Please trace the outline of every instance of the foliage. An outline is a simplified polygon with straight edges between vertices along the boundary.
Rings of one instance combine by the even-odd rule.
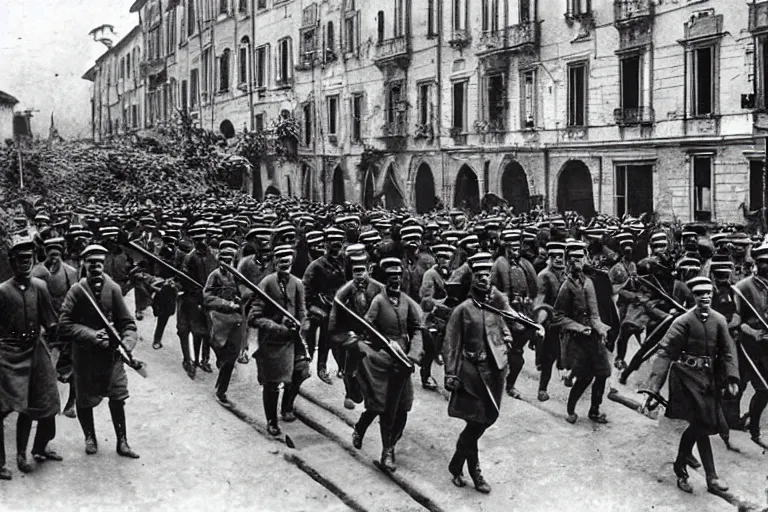
[[[386,154],[387,153],[372,146],[366,145],[357,165],[358,175],[358,180],[361,181],[364,176],[366,171],[385,158]]]
[[[297,141],[300,139],[300,126],[297,120],[291,116],[280,116],[274,123],[274,132],[277,139],[281,140],[285,138],[291,138]]]

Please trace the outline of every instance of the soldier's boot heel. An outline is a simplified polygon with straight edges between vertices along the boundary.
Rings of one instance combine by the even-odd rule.
[[[687,493],[692,493],[693,489],[688,481],[689,476],[686,465],[686,460],[684,459],[682,460],[677,460],[673,465],[673,469],[675,474],[677,478],[677,487],[681,490]]]
[[[98,452],[98,445],[95,430],[93,415],[93,408],[83,408],[77,407],[77,416],[84,434],[85,440],[85,453],[92,456]]]
[[[727,484],[716,475],[707,475],[706,479],[708,491],[715,494],[722,493],[728,491],[729,487]]]
[[[491,487],[484,478],[481,471],[480,466],[478,461],[474,461],[468,464],[468,470],[471,478],[474,484],[475,489],[479,492],[486,494],[491,493]]]
[[[381,466],[388,471],[393,472],[397,469],[394,459],[393,447],[385,447],[382,451],[380,462]]]
[[[452,482],[455,486],[460,487],[466,486],[466,482],[463,477],[463,467],[465,462],[465,458],[462,454],[457,451],[454,454],[448,466],[449,471],[452,476]]]
[[[109,404],[110,411],[117,439],[116,446],[116,451],[118,455],[128,458],[137,459],[140,457],[137,453],[132,450],[127,441],[127,431],[124,404],[122,401],[110,401]]]

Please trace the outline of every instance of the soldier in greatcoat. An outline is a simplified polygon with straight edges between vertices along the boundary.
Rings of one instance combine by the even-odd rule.
[[[88,274],[70,289],[62,306],[58,332],[72,341],[77,413],[84,435],[87,454],[97,454],[98,446],[94,423],[93,410],[106,396],[109,400],[109,407],[117,439],[116,450],[119,455],[130,458],[140,458],[127,443],[127,431],[124,404],[129,395],[127,378],[118,346],[111,340],[97,313],[84,294],[89,293],[101,307],[102,311],[114,326],[126,350],[130,352],[135,348],[138,340],[136,324],[125,303],[120,288],[104,271],[104,262],[108,252],[103,246],[93,245],[87,247],[81,255]]]
[[[548,258],[547,267],[538,273],[539,292],[534,303],[534,313],[536,321],[545,326],[546,333],[536,345],[536,365],[541,373],[539,381],[538,400],[542,402],[549,400],[547,389],[552,375],[553,367],[560,357],[559,330],[551,325],[554,318],[554,306],[557,295],[565,278],[565,263],[564,258],[565,244],[561,242],[549,242],[546,247]]]
[[[26,451],[33,420],[39,422],[32,450],[33,457],[38,461],[49,460],[62,461],[61,457],[46,445],[55,437],[55,415],[59,412],[60,404],[55,372],[50,352],[42,339],[41,329],[46,330],[50,342],[56,331],[57,318],[45,282],[31,275],[34,263],[35,243],[30,237],[14,236],[9,253],[9,263],[14,276],[0,285],[0,380],[0,480],[10,480],[12,476],[6,465],[3,420],[12,412],[18,412],[16,437],[17,443],[17,468],[26,474],[33,470],[26,457]]]
[[[713,285],[708,277],[695,277],[687,283],[695,297],[696,307],[676,318],[663,338],[647,384],[648,390],[658,393],[669,375],[669,404],[666,410],[666,417],[685,420],[690,424],[681,437],[678,454],[674,466],[678,487],[685,492],[692,493],[692,488],[688,480],[687,464],[694,445],[697,445],[706,476],[707,487],[712,492],[724,492],[729,488],[717,475],[709,436],[722,432],[726,425],[721,405],[721,394],[724,387],[729,395],[734,396],[739,393],[739,371],[735,345],[729,333],[725,316],[710,308],[713,295]],[[648,405],[651,409],[656,405],[656,399],[650,399]]]
[[[449,464],[449,470],[453,477],[452,482],[460,488],[466,485],[463,479],[463,469],[465,462],[476,489],[487,494],[491,489],[483,476],[479,465],[478,440],[497,419],[504,389],[508,364],[507,357],[508,348],[512,341],[512,334],[502,316],[482,310],[481,304],[487,303],[500,310],[511,310],[507,296],[490,284],[492,262],[490,253],[477,253],[468,259],[473,275],[470,296],[454,309],[448,322],[443,350],[445,363],[445,387],[451,394],[448,409],[448,416],[463,419],[467,423],[456,444],[456,450]]]
[[[752,440],[765,448],[766,444],[761,437],[760,423],[763,412],[768,404],[768,390],[756,372],[759,372],[764,378],[768,378],[768,331],[737,293],[734,297],[737,312],[741,320],[741,332],[739,338],[743,350],[747,352],[755,365],[756,369],[747,361],[743,353],[740,353],[739,366],[742,377],[742,386],[751,383],[755,391],[749,406],[748,425]],[[764,243],[751,251],[756,267],[756,273],[739,281],[735,286],[764,319],[768,318],[768,244]]]
[[[258,284],[259,288],[278,303],[301,324],[297,325],[260,296],[255,296],[248,320],[249,325],[259,329],[259,348],[254,354],[258,367],[258,378],[263,387],[263,401],[267,423],[268,432],[274,436],[280,435],[281,431],[278,424],[279,384],[285,384],[281,406],[282,421],[293,422],[296,418],[292,408],[301,383],[309,377],[309,369],[308,358],[302,340],[308,328],[308,320],[306,312],[304,287],[301,280],[291,274],[294,251],[290,245],[276,246],[273,253],[276,271],[268,275]]]
[[[364,355],[357,372],[365,389],[365,409],[379,416],[382,445],[381,466],[388,471],[395,471],[395,446],[402,435],[407,421],[407,416],[413,404],[413,390],[411,380],[411,371],[398,361],[379,344],[378,340],[373,339],[357,343],[357,348]],[[376,330],[393,343],[397,343],[411,361],[421,362],[423,355],[421,311],[416,302],[400,290],[403,269],[400,258],[383,258],[380,265],[387,279],[384,289],[373,298],[365,318]]]

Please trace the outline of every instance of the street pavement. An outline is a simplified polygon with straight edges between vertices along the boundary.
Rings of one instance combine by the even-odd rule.
[[[142,457],[135,461],[116,456],[113,430],[105,402],[95,413],[100,452],[94,456],[86,456],[78,422],[61,416],[57,419],[58,435],[52,444],[66,460],[62,463],[48,462],[38,465],[31,475],[21,475],[11,463],[15,480],[0,483],[0,510],[190,510],[327,511],[588,511],[759,511],[766,506],[767,455],[749,441],[747,433],[732,432],[733,441],[744,453],[730,453],[716,436],[712,438],[718,470],[733,490],[728,496],[720,497],[707,493],[702,470],[692,472],[693,496],[677,490],[671,465],[684,424],[662,418],[655,421],[607,398],[603,407],[611,423],[597,426],[586,418],[589,392],[578,405],[579,420],[574,426],[564,422],[567,390],[555,376],[550,386],[551,401],[543,403],[536,401],[537,379],[532,352],[526,351],[526,364],[518,384],[524,400],[503,399],[499,421],[480,440],[480,462],[493,491],[483,496],[469,485],[461,490],[451,485],[447,465],[463,423],[447,416],[447,393],[423,390],[414,375],[415,402],[404,435],[397,448],[398,471],[386,476],[372,463],[381,455],[378,423],[372,425],[359,452],[351,446],[351,432],[362,406],[352,411],[343,408],[343,384],[339,378],[329,387],[314,376],[305,383],[295,406],[299,421],[281,426],[296,448],[265,435],[265,422],[255,364],[237,365],[229,394],[234,406],[230,411],[216,402],[212,394],[216,375],[199,372],[194,382],[183,373],[174,316],[168,324],[162,350],[151,350],[154,319],[149,311],[138,326],[143,339],[135,355],[149,364],[148,380],[129,372],[131,396],[126,405],[129,443]],[[6,421],[6,445],[10,461],[14,461],[15,416]],[[615,385],[623,396],[638,399],[634,391],[644,376],[642,372],[627,386]],[[435,366],[434,377],[442,384],[442,367]],[[331,357],[330,371],[337,370]],[[133,293],[127,300],[133,307]]]

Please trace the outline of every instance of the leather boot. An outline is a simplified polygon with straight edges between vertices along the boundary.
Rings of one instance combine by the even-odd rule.
[[[393,447],[389,446],[383,448],[380,461],[381,467],[388,471],[394,472],[397,468],[395,464],[394,459]]]
[[[85,437],[85,450],[86,454],[91,455],[98,453],[98,445],[96,437],[93,415],[93,408],[83,408],[77,407],[77,418],[79,421]]]
[[[729,490],[729,486],[715,474],[713,475],[707,475],[706,479],[708,491],[716,494],[725,492]]]
[[[457,449],[448,465],[448,469],[452,476],[452,483],[458,487],[463,487],[467,485],[463,478],[463,468],[466,458],[462,452],[457,447]]]
[[[5,465],[6,463],[6,455],[4,437],[4,427],[3,422],[4,418],[0,416],[0,480],[12,480],[12,475]]]
[[[688,481],[689,475],[687,469],[687,458],[682,459],[678,458],[673,465],[673,469],[675,474],[677,478],[677,485],[679,489],[687,493],[692,493],[693,489]]]
[[[138,459],[139,455],[132,450],[127,441],[126,428],[126,421],[124,407],[124,402],[120,401],[109,401],[109,407],[117,439],[116,446],[116,452],[121,456],[134,459]]]
[[[473,482],[475,489],[479,492],[487,494],[491,492],[491,486],[485,481],[480,468],[478,455],[474,454],[472,456],[467,458],[468,471]]]

